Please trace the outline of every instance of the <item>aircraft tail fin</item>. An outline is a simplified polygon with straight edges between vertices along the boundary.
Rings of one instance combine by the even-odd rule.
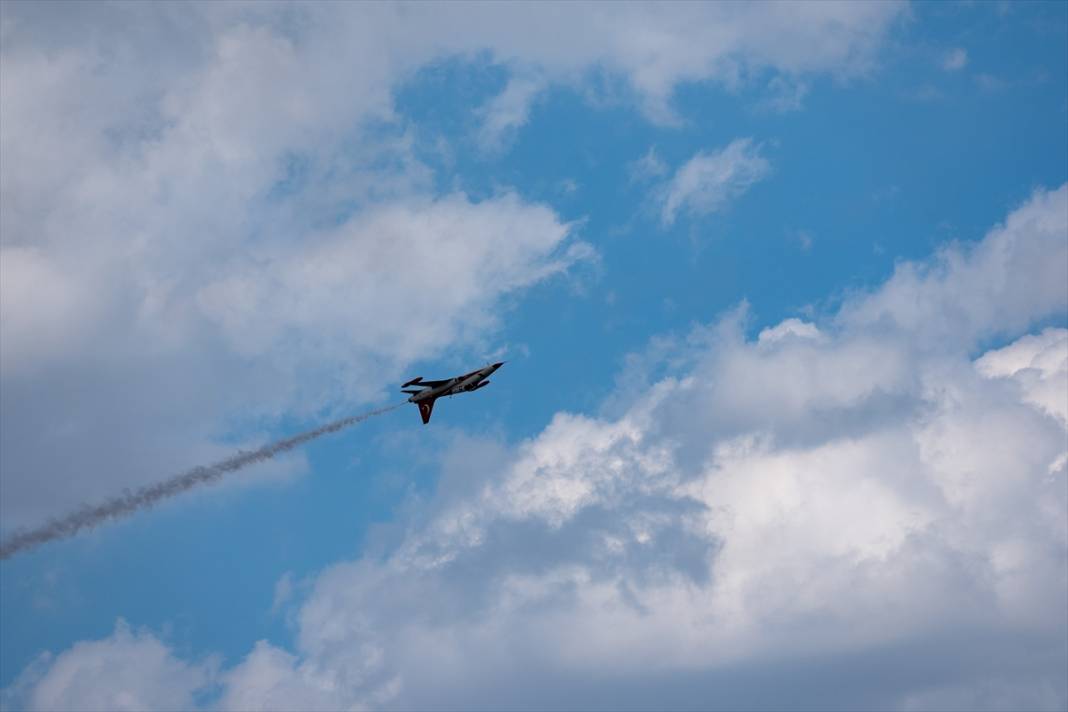
[[[422,401],[419,402],[418,405],[422,419],[424,425],[429,423],[436,398]]]

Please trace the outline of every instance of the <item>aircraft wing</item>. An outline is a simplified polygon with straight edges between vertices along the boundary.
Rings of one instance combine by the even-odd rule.
[[[417,385],[421,387],[425,386],[431,388],[433,388],[444,385],[450,382],[451,378],[447,380],[420,380]]]

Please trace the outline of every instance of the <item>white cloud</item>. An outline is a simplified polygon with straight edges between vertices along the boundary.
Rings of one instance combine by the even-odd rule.
[[[710,153],[700,152],[679,168],[671,179],[660,191],[661,219],[664,225],[672,225],[680,212],[685,211],[693,215],[705,215],[723,210],[729,202],[741,196],[755,183],[767,176],[770,171],[770,163],[761,155],[760,146],[748,138],[736,139],[722,149]]]
[[[982,374],[991,378],[1007,378],[1016,382],[1022,390],[1022,399],[1059,418],[1068,425],[1068,332],[1063,329],[1049,328],[1037,335],[1024,337],[1004,348],[986,353],[976,364]]]
[[[896,330],[926,348],[936,348],[940,342],[975,344],[978,340],[1020,331],[1042,316],[1064,313],[1068,306],[1068,293],[1064,288],[1065,266],[1068,262],[1068,242],[1063,238],[1068,230],[1068,186],[1050,192],[1038,191],[1026,207],[1010,214],[1004,225],[994,228],[983,241],[971,247],[943,249],[931,262],[899,264],[890,280],[872,295],[855,297],[837,316],[842,326]]]
[[[1059,327],[1026,336],[1035,321],[1068,312],[1061,293],[1068,274],[1050,230],[1068,240],[1063,215],[1065,188],[1037,194],[972,249],[947,248],[926,264],[903,264],[880,289],[848,298],[839,314],[817,324],[791,319],[747,339],[744,308],[682,338],[657,340],[644,362],[663,377],[626,379],[633,398],[597,417],[559,413],[542,433],[513,447],[466,438],[446,457],[437,495],[400,524],[403,542],[390,555],[334,565],[320,575],[302,608],[293,652],[261,643],[224,678],[223,708],[304,707],[444,708],[509,706],[645,708],[651,706],[761,707],[950,708],[990,699],[1000,708],[1062,709],[1068,701],[1066,670],[1068,518],[1066,423],[1055,399],[1068,377],[1068,331]],[[1014,341],[973,358],[976,334],[1013,333]],[[978,307],[960,330],[926,322],[961,320],[956,304],[989,305],[1001,297],[1010,308]],[[901,306],[931,299],[947,308],[922,320]],[[1034,271],[1033,254],[1044,250],[1054,269]]]
[[[547,87],[543,79],[513,76],[503,90],[476,111],[482,122],[478,134],[478,139],[482,148],[487,151],[499,151],[513,138],[518,129],[527,123],[530,109],[539,95]]]
[[[745,5],[564,5],[549,14],[542,7],[264,4],[189,7],[150,3],[128,12],[112,6],[2,5],[3,46],[0,65],[1,402],[4,423],[0,485],[6,527],[30,523],[85,499],[162,476],[157,463],[172,463],[177,470],[208,454],[237,407],[256,416],[322,407],[322,379],[315,374],[335,365],[339,353],[354,345],[361,354],[336,373],[351,396],[370,399],[374,389],[360,389],[370,373],[386,382],[417,354],[422,359],[449,345],[478,350],[492,327],[495,299],[560,271],[582,256],[564,246],[566,228],[549,211],[506,194],[484,202],[437,195],[394,111],[392,93],[423,66],[446,57],[482,58],[521,71],[483,108],[483,140],[504,144],[526,120],[531,103],[545,85],[580,84],[590,73],[607,73],[632,88],[639,105],[652,117],[671,121],[675,85],[706,79],[731,85],[766,71],[859,77],[873,66],[882,38],[903,7],[895,4],[776,6],[758,11]],[[427,274],[424,287],[409,265],[458,260],[448,286]],[[499,230],[531,216],[553,240],[526,231],[515,241]],[[335,362],[296,376],[324,348]],[[434,289],[435,306],[449,305],[428,322],[426,307]],[[388,222],[394,243],[369,231]],[[434,220],[454,219],[446,234]],[[341,290],[330,299],[323,284]]]
[[[926,266],[903,265],[880,291],[856,297],[826,326],[787,321],[750,343],[730,318],[672,347],[678,373],[636,393],[626,411],[598,417],[559,414],[542,434],[508,452],[488,443],[495,466],[474,470],[459,456],[444,477],[465,480],[471,497],[443,491],[393,557],[337,565],[323,574],[303,608],[293,652],[263,642],[223,677],[222,708],[502,705],[516,700],[646,707],[697,698],[733,706],[775,689],[772,707],[804,699],[768,661],[838,681],[842,666],[859,659],[894,684],[875,704],[971,699],[990,669],[1009,679],[996,688],[1012,702],[1064,707],[1064,433],[1056,396],[1065,375],[1061,329],[989,353],[973,365],[965,356],[981,338],[1021,332],[1043,315],[1064,313],[1065,188],[1035,197],[973,251],[949,250]],[[0,79],[3,461],[4,524],[73,502],[207,457],[217,428],[237,407],[265,412],[314,407],[322,382],[294,377],[320,349],[330,370],[350,346],[346,386],[454,342],[476,343],[491,325],[495,300],[566,268],[583,254],[567,247],[568,229],[551,210],[506,193],[482,202],[435,192],[393,117],[392,90],[433,59],[488,51],[495,62],[533,68],[552,82],[575,82],[600,69],[622,77],[650,118],[674,121],[671,96],[681,82],[709,80],[731,87],[770,72],[858,77],[873,67],[882,36],[903,6],[888,3],[739,5],[569,5],[552,14],[530,6],[196,6],[5,5]],[[22,705],[32,708],[191,708],[214,674],[213,662],[184,663],[155,636],[119,625],[112,636],[39,661],[16,686]],[[768,169],[754,146],[739,142],[679,169],[665,198],[664,219],[718,210]],[[522,124],[536,91],[518,81],[487,106],[486,123],[503,136]],[[936,666],[975,638],[988,643],[983,660],[963,659],[954,672]],[[915,676],[885,664],[894,646],[926,664]],[[456,284],[438,284],[425,266],[452,259]],[[450,310],[427,321],[431,296]],[[384,272],[402,258],[421,270]],[[1017,697],[1021,678],[1043,694]]]
[[[943,70],[952,72],[963,69],[968,64],[968,54],[966,50],[958,47],[947,52],[943,57],[941,63]]]
[[[1054,386],[1068,372],[1061,329],[1022,339],[972,364],[968,337],[917,350],[894,328],[844,319],[821,336],[814,325],[791,319],[748,343],[733,316],[675,346],[688,355],[676,376],[660,380],[618,417],[597,418],[560,414],[542,434],[518,448],[509,464],[486,472],[472,495],[450,497],[449,478],[472,474],[446,471],[440,500],[417,519],[426,521],[388,561],[341,564],[321,577],[301,616],[301,658],[339,672],[360,670],[370,690],[401,677],[394,705],[418,706],[432,699],[448,705],[505,704],[509,694],[535,695],[557,685],[579,700],[605,683],[620,696],[598,697],[614,707],[634,702],[623,679],[641,680],[665,701],[692,699],[695,683],[673,689],[672,671],[700,669],[726,702],[757,698],[761,669],[773,660],[824,659],[812,669],[829,685],[849,659],[871,659],[876,677],[905,675],[898,684],[868,698],[831,697],[846,706],[896,706],[931,697],[950,684],[959,698],[988,684],[987,670],[1026,669],[998,683],[1000,694],[1054,708],[1064,705],[1063,652],[1066,536],[1063,465],[1051,481],[1048,466],[1063,450],[1065,424],[1030,405],[1029,395],[987,378],[996,362],[1003,373],[1035,369]],[[1006,266],[1047,241],[1042,226],[1060,210],[1055,195],[1039,194],[975,249],[972,260],[994,248]],[[933,661],[976,635],[988,638],[997,662],[978,660],[932,686]],[[967,279],[950,269],[913,286],[917,299],[935,288],[979,301],[1007,286]],[[891,646],[921,657],[922,676],[895,670]],[[989,329],[1019,328],[1021,316],[989,313]],[[1049,295],[1026,271],[1010,271],[1005,278]],[[897,278],[861,301],[902,296]],[[1032,306],[1032,320],[1063,307],[1056,299]],[[747,671],[740,680],[717,677],[718,670]],[[1020,681],[1045,692],[1023,696]],[[511,688],[520,669],[530,685]],[[354,655],[356,641],[376,652]],[[799,703],[785,690],[778,705]],[[1064,275],[1039,275],[1063,285]]]
[[[390,85],[401,77],[357,41],[358,18],[341,13],[336,28],[311,11],[304,26],[275,27],[273,13],[209,11],[204,17],[145,7],[128,15],[84,9],[77,15],[90,30],[49,47],[48,8],[4,8],[4,23],[20,20],[20,34],[4,47],[0,132],[2,184],[0,401],[5,425],[0,446],[0,499],[5,527],[29,524],[88,500],[158,478],[220,454],[212,442],[238,412],[252,418],[284,412],[307,413],[342,402],[367,401],[415,358],[432,358],[448,346],[477,350],[495,325],[498,299],[560,272],[591,253],[550,210],[507,192],[476,202],[461,194],[438,196],[429,191],[428,170],[412,158],[409,138],[393,128],[379,135],[361,126],[372,118],[390,118]],[[146,45],[166,45],[168,32],[186,39],[172,61]],[[361,64],[339,93],[335,60]]]
[[[393,706],[504,704],[518,694],[545,707],[593,698],[615,707],[636,704],[635,685],[668,706],[712,698],[727,708],[762,699],[760,706],[806,705],[806,698],[849,707],[893,707],[976,698],[996,680],[998,699],[1056,710],[1068,700],[1064,676],[1068,540],[1064,420],[1044,409],[1042,393],[1060,391],[1068,372],[1068,332],[1055,328],[970,361],[973,327],[929,343],[919,321],[888,322],[872,305],[916,302],[937,294],[964,304],[1026,289],[1035,297],[1015,310],[982,312],[984,334],[1016,330],[1066,307],[1051,287],[1065,284],[1067,266],[1046,232],[1060,227],[1062,190],[1038,194],[971,251],[946,250],[930,265],[904,265],[879,291],[855,297],[825,329],[790,319],[749,342],[734,315],[665,349],[676,373],[650,386],[621,414],[596,418],[560,413],[541,435],[519,446],[509,462],[476,476],[482,485],[451,496],[450,477],[472,481],[470,472],[446,470],[438,502],[420,513],[404,545],[387,561],[341,564],[321,576],[301,615],[300,663],[364,675],[352,695],[400,680]],[[819,698],[798,697],[773,665],[812,661],[805,671],[822,695],[854,660],[855,688]],[[1030,253],[1044,248],[1057,270],[1029,271]],[[1027,373],[1036,379],[1036,388],[1007,388],[1001,379]],[[978,638],[990,657],[959,657]],[[1002,281],[971,278],[976,270],[1001,273]],[[948,656],[959,661],[952,672],[940,663]],[[682,671],[699,670],[705,687]],[[926,275],[903,284],[900,274]]]
[[[134,712],[149,710],[189,710],[196,706],[195,697],[212,683],[219,662],[215,658],[194,664],[177,659],[166,644],[147,631],[133,631],[124,621],[119,620],[112,635],[102,640],[79,643],[54,658],[46,653],[29,667],[6,693],[4,703],[14,709],[33,711],[83,710],[92,711],[103,709]]]
[[[5,3],[0,9],[3,38],[0,71],[0,277],[2,310],[0,487],[5,527],[32,523],[82,501],[153,479],[217,453],[212,443],[237,412],[257,417],[322,408],[323,374],[350,345],[361,354],[334,371],[350,397],[375,397],[362,383],[388,381],[414,357],[430,358],[447,346],[479,351],[492,331],[496,300],[564,269],[584,254],[565,245],[567,229],[549,210],[505,193],[485,202],[435,194],[432,173],[414,157],[411,137],[395,113],[392,94],[422,67],[446,57],[475,58],[522,70],[484,110],[485,139],[504,142],[523,122],[542,83],[576,86],[595,73],[624,83],[649,117],[672,121],[671,95],[680,82],[711,80],[730,86],[776,72],[860,77],[874,65],[883,37],[904,7],[896,4],[777,5],[760,10],[742,5],[565,5],[550,13],[534,5],[219,5],[61,6]],[[455,260],[449,286],[428,274],[421,288],[409,267]],[[510,228],[528,217],[546,230],[505,238]],[[431,289],[437,305],[451,308],[426,321]],[[332,362],[304,372],[322,348]],[[390,240],[375,235],[379,226],[390,227]],[[340,290],[331,300],[323,284]]]
[[[499,61],[537,70],[555,82],[580,83],[588,72],[602,69],[622,78],[635,93],[645,114],[655,121],[674,123],[679,120],[672,105],[673,90],[681,83],[710,80],[732,88],[749,81],[759,81],[765,69],[799,78],[816,73],[827,73],[840,78],[862,77],[874,67],[883,38],[895,21],[904,15],[905,5],[898,3],[839,4],[833,3],[781,3],[759,7],[718,3],[637,3],[614,7],[576,3],[545,12],[536,6],[513,6],[478,7],[476,19],[455,6],[421,16],[436,28],[436,42],[466,49],[473,45],[488,48]]]
[[[457,344],[475,344],[496,325],[498,299],[561,272],[592,253],[583,243],[566,243],[570,229],[548,207],[529,204],[511,193],[475,203],[462,195],[394,200],[369,207],[341,225],[307,234],[299,241],[251,241],[204,264],[164,262],[157,254],[123,263],[90,264],[60,251],[45,259],[30,248],[3,248],[4,271],[15,269],[21,279],[4,280],[3,401],[4,412],[2,489],[5,525],[24,523],[75,505],[84,499],[161,476],[160,461],[176,471],[222,454],[207,443],[216,418],[239,407],[244,413],[313,412],[327,403],[368,400],[406,364]],[[39,264],[57,277],[47,299],[34,298],[41,284],[25,267]],[[73,370],[85,384],[75,401],[63,383]],[[94,476],[57,488],[88,465]],[[61,276],[74,275],[73,286]]]
[[[764,328],[758,335],[758,344],[770,344],[785,339],[796,337],[808,339],[818,339],[821,335],[819,330],[814,324],[805,322],[795,318],[789,318],[773,327]]]
[[[581,243],[566,251],[558,251],[569,230],[550,208],[525,203],[512,193],[478,203],[472,203],[463,195],[386,204],[370,209],[339,228],[327,231],[304,243],[251,251],[223,277],[204,286],[196,295],[197,305],[232,343],[235,352],[261,358],[283,347],[288,334],[303,333],[316,340],[313,351],[301,356],[343,371],[352,360],[375,363],[382,369],[390,357],[409,362],[440,349],[470,333],[484,331],[492,322],[492,307],[502,295],[563,271],[590,251]],[[307,374],[314,363],[297,362],[292,367]]]
[[[321,710],[326,711],[358,707],[347,693],[359,679],[353,680],[340,679],[336,671],[318,667],[314,664],[301,664],[295,656],[264,641],[258,641],[248,656],[223,677],[224,693],[218,704],[218,709],[239,712],[251,712],[255,710]],[[373,651],[361,649],[361,654],[372,658]]]

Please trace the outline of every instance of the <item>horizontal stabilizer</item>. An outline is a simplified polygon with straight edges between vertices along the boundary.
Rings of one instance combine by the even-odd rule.
[[[424,391],[421,390],[411,389],[402,389],[402,392],[408,394],[418,394]]]
[[[403,384],[402,383],[402,388],[406,388],[406,387],[414,385],[418,383],[422,380],[422,377],[417,377],[413,379]]]

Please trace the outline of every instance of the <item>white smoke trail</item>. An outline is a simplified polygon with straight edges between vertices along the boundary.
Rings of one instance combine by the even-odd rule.
[[[228,474],[250,465],[268,460],[280,453],[288,451],[323,435],[335,432],[370,418],[400,408],[401,403],[358,415],[341,419],[304,433],[272,443],[251,452],[242,452],[209,466],[200,466],[159,483],[126,493],[97,505],[86,505],[62,518],[52,520],[38,528],[14,533],[0,545],[0,559],[6,559],[16,554],[54,540],[65,538],[109,520],[129,515],[201,485],[213,482]]]

